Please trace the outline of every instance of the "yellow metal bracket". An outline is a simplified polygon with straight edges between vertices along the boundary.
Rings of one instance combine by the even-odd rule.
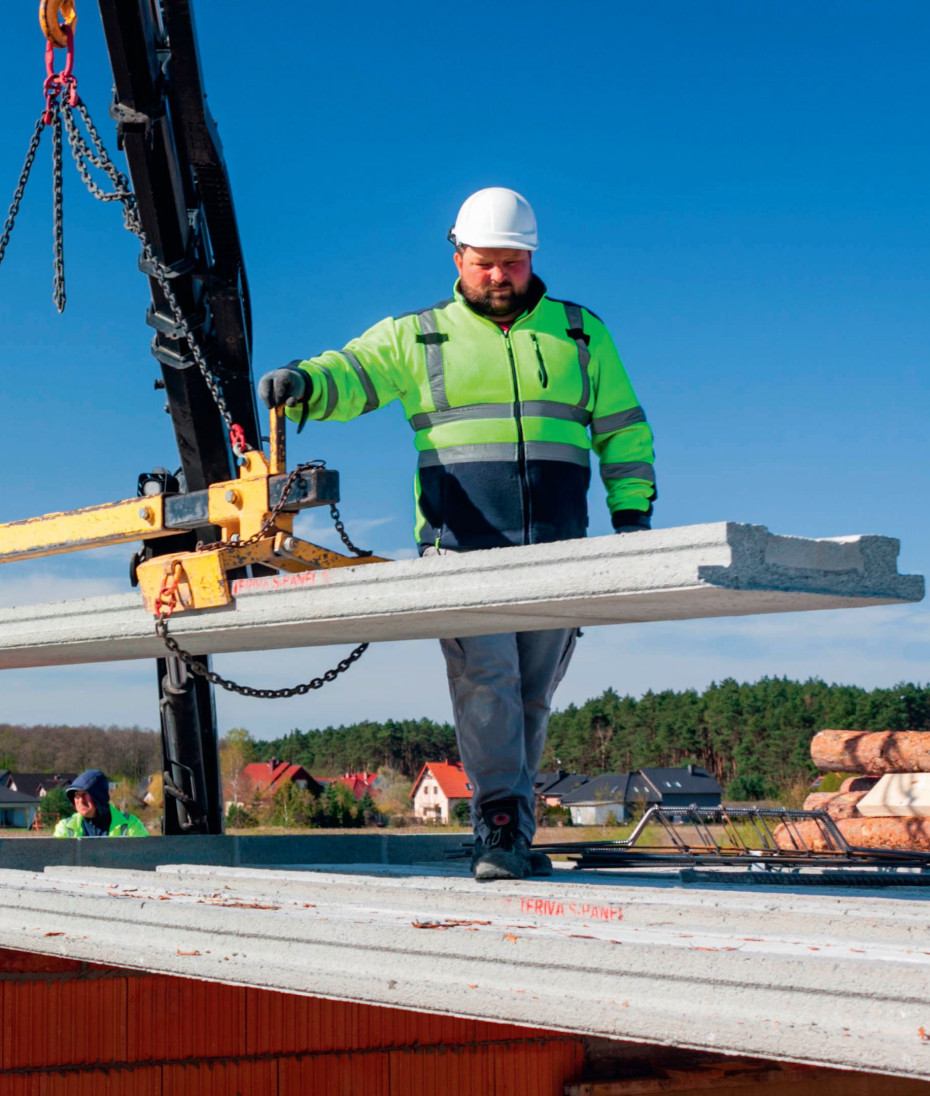
[[[275,511],[270,501],[270,480],[285,471],[286,461],[283,408],[271,411],[270,458],[258,449],[245,452],[237,479],[213,484],[207,488],[207,521],[221,529],[221,540],[198,550],[160,555],[139,564],[136,572],[146,609],[157,614],[160,595],[180,567],[173,611],[224,606],[232,601],[228,574],[254,564],[292,573],[308,570],[385,562],[382,556],[348,556],[312,544],[293,536],[294,508]],[[104,546],[176,535],[180,527],[166,523],[165,496],[153,495],[67,512],[60,512],[0,525],[0,563]]]

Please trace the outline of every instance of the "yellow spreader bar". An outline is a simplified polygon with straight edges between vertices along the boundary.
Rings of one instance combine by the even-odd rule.
[[[164,528],[163,496],[154,495],[115,502],[67,512],[57,512],[0,525],[0,563],[117,544],[170,535],[178,530]]]

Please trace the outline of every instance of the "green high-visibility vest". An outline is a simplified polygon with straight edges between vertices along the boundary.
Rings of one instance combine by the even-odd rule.
[[[413,431],[418,458],[416,538],[421,545],[466,549],[544,542],[586,535],[590,450],[596,453],[615,526],[647,525],[655,492],[652,434],[606,326],[591,312],[577,305],[547,297],[544,284],[534,277],[533,307],[516,319],[507,331],[469,307],[456,283],[455,296],[427,310],[384,319],[338,351],[329,351],[300,363],[313,382],[305,405],[287,410],[290,418],[347,421],[399,399]]]
[[[148,833],[140,819],[130,814],[125,814],[114,807],[110,806],[111,819],[107,837],[147,837]],[[76,813],[70,817],[59,820],[53,833],[53,837],[74,838],[84,838],[83,827],[83,819],[80,814]]]

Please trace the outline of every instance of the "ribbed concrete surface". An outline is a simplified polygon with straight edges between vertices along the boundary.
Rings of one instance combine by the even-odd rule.
[[[449,869],[355,869],[342,874],[278,869],[238,869],[172,865],[150,872],[53,866],[44,873],[0,870],[0,946],[207,980],[667,1045],[690,1047],[930,1079],[930,956],[926,928],[930,905],[917,888],[886,897],[852,891],[792,892],[790,888],[689,887],[631,876],[558,871],[552,879],[480,885]]]
[[[921,600],[924,590],[923,578],[897,574],[898,541],[882,536],[858,536],[817,540],[772,535],[762,526],[719,523],[399,562],[235,583],[233,606],[173,617],[171,631],[186,649],[209,653],[477,634],[521,630],[863,606]],[[136,594],[0,609],[0,669],[156,657],[165,651]]]

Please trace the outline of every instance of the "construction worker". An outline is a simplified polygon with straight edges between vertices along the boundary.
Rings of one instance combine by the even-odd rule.
[[[105,774],[99,769],[91,769],[83,772],[66,789],[66,793],[75,808],[75,814],[58,822],[52,836],[70,838],[95,837],[148,837],[144,824],[135,816],[125,814],[110,804],[109,782]]]
[[[526,199],[510,189],[491,187],[471,195],[462,206],[450,234],[458,276],[453,297],[425,310],[383,320],[343,347],[263,375],[258,394],[269,407],[282,405],[301,428],[308,418],[348,420],[399,399],[414,433],[418,456],[415,535],[422,555],[549,542],[586,536],[590,449],[597,454],[615,531],[648,530],[655,495],[652,436],[608,331],[592,311],[551,297],[531,266],[538,245],[536,217]],[[476,879],[510,879],[551,872],[549,858],[530,849],[535,830],[533,786],[542,755],[553,693],[568,665],[578,632],[572,628],[443,640],[461,762],[473,787],[472,816],[476,839],[471,868]]]

